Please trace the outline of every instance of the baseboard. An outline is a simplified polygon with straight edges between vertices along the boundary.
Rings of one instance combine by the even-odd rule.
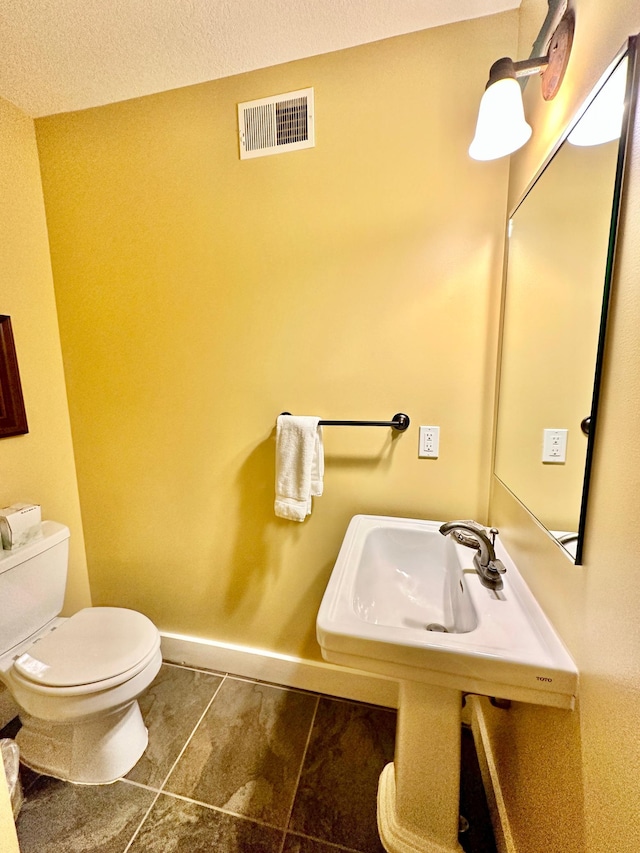
[[[497,768],[493,755],[481,698],[477,696],[467,696],[467,703],[471,711],[471,722],[475,746],[493,828],[496,845],[498,853],[517,853],[510,826],[509,818],[504,798]]]
[[[398,684],[395,680],[324,662],[312,661],[272,652],[170,633],[161,632],[163,659],[169,662],[231,674],[299,689],[308,690],[357,701],[393,708],[398,708]]]

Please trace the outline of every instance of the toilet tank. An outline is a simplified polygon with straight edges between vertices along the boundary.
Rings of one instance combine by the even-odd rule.
[[[42,524],[43,538],[13,551],[0,550],[0,655],[26,639],[59,614],[62,608],[66,584],[68,553],[69,530],[65,525],[45,520]]]

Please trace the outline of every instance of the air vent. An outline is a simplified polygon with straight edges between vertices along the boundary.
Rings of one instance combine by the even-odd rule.
[[[244,103],[238,105],[238,112],[240,147],[240,158],[245,159],[307,148],[314,147],[314,129],[313,88],[302,90]]]

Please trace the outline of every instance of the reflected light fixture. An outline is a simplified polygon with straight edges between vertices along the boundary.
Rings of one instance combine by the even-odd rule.
[[[567,11],[560,21],[551,38],[547,55],[516,62],[507,57],[500,59],[491,66],[489,80],[480,104],[475,135],[469,149],[469,154],[473,159],[485,161],[499,158],[508,155],[523,146],[531,136],[532,130],[525,118],[521,89],[518,78],[540,73],[543,99],[552,100],[559,90],[567,66],[573,40],[574,18],[572,11]]]
[[[620,138],[625,104],[628,58],[624,57],[602,87],[567,138],[570,143],[577,146],[594,146]]]

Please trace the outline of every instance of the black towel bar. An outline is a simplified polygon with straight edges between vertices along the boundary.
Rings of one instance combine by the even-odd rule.
[[[321,419],[318,425],[329,426],[364,426],[389,427],[401,432],[405,431],[410,426],[410,420],[409,416],[403,413],[398,413],[393,416],[392,421],[369,421],[347,420],[327,420]],[[291,412],[282,412],[281,415],[291,415]]]

